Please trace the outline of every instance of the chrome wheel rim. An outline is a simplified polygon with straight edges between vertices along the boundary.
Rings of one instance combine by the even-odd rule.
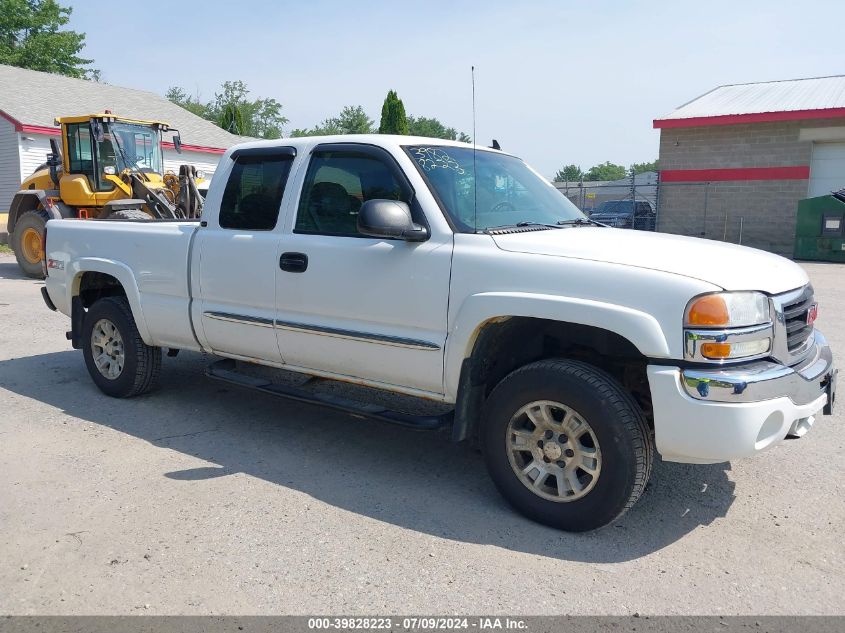
[[[521,483],[538,496],[554,502],[570,502],[582,498],[592,490],[600,475],[602,460],[599,444],[594,432],[584,417],[567,405],[554,401],[543,400],[531,402],[518,410],[507,425],[506,448],[511,467]]]
[[[91,337],[91,347],[94,363],[98,370],[105,378],[113,380],[119,377],[125,364],[125,352],[122,337],[114,324],[107,319],[100,319],[95,323]]]

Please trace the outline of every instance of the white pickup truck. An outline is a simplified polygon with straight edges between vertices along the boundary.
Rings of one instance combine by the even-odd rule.
[[[225,358],[210,368],[211,375],[270,393],[308,400],[308,394],[247,372],[258,364],[451,404],[443,416],[412,415],[338,397],[313,398],[335,407],[421,428],[450,425],[453,440],[477,440],[496,486],[512,505],[532,519],[566,530],[583,531],[606,525],[632,506],[646,487],[655,448],[666,461],[713,463],[754,455],[788,438],[804,436],[820,411],[831,412],[837,375],[826,340],[812,325],[818,310],[806,273],[790,260],[752,249],[699,239],[610,228],[592,222],[522,160],[501,151],[434,139],[368,135],[277,140],[242,144],[224,153],[210,187],[201,222],[50,220],[46,240],[46,303],[71,317],[70,340],[83,354],[92,380],[109,396],[126,397],[148,392],[156,382],[163,350],[201,350]]]

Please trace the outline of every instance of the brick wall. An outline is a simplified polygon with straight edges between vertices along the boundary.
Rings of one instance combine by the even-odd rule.
[[[703,183],[664,183],[660,186],[658,231],[729,241],[792,257],[797,203],[807,195],[807,180],[774,180],[770,181],[738,181]]]
[[[789,256],[793,253],[796,208],[799,200],[808,196],[808,180],[757,180],[752,181],[726,181],[705,183],[665,182],[660,186],[658,230],[661,231],[740,243],[740,224],[742,225],[741,243]],[[828,121],[812,120],[685,128],[665,128],[661,130],[659,162],[661,170],[805,166],[810,164],[811,142],[798,140],[801,128],[818,128],[844,125],[845,121],[839,119]]]

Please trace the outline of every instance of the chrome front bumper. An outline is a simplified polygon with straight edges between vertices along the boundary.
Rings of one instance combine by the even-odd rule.
[[[686,393],[693,398],[710,402],[733,403],[758,402],[786,396],[797,406],[805,405],[816,400],[826,392],[829,396],[825,414],[831,408],[837,373],[830,349],[824,336],[816,329],[813,350],[803,361],[792,367],[769,361],[759,361],[734,367],[683,369],[681,373],[681,383]]]

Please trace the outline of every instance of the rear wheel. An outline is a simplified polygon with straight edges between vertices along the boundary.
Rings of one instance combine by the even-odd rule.
[[[156,386],[161,366],[161,348],[146,345],[140,336],[129,305],[125,297],[106,297],[95,302],[86,313],[83,328],[83,342],[82,347],[87,369],[100,390],[112,397],[127,398],[148,392]]]
[[[651,471],[652,450],[647,423],[638,405],[617,381],[607,373],[586,363],[564,360],[546,360],[533,363],[511,373],[494,389],[485,405],[480,438],[489,472],[498,489],[515,508],[533,520],[564,530],[577,532],[595,529],[611,523],[632,506],[643,492]]]
[[[42,279],[44,276],[42,268],[42,261],[44,257],[43,246],[43,237],[47,218],[39,211],[27,211],[18,218],[11,239],[11,245],[15,253],[18,264],[25,274],[29,277]]]

